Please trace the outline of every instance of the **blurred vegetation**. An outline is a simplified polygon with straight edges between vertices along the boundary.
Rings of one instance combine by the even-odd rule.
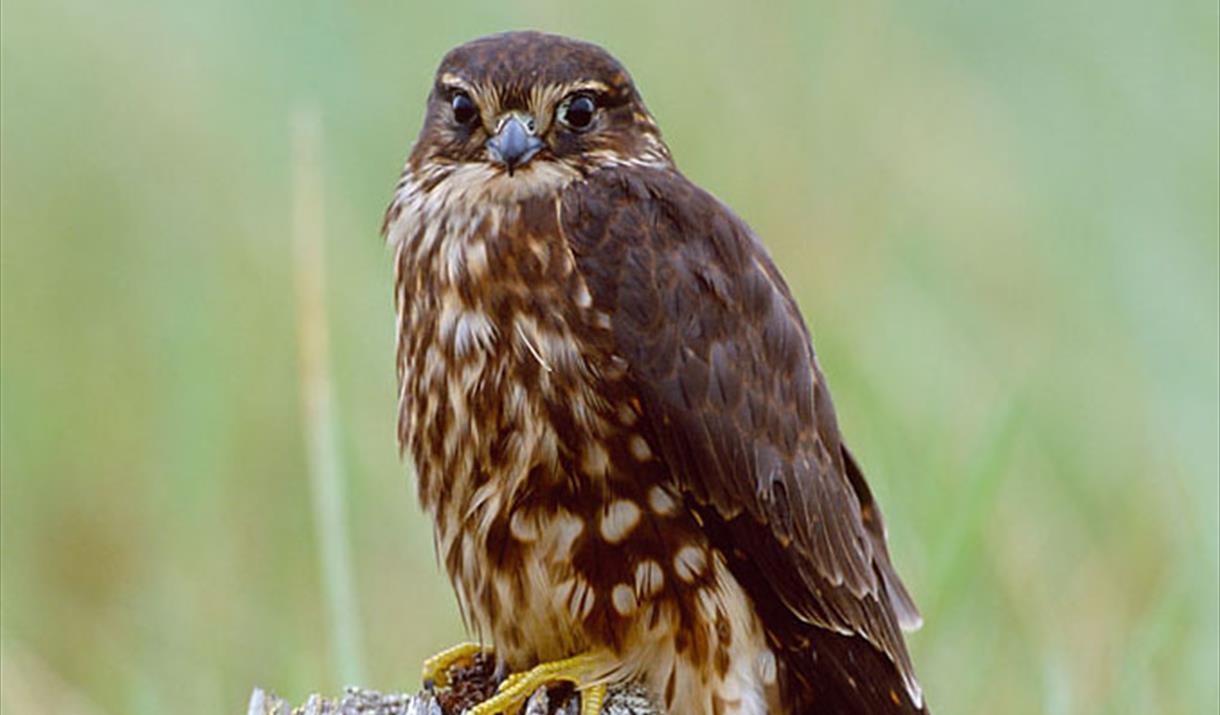
[[[4,712],[238,713],[255,683],[298,699],[311,689],[335,690],[351,667],[332,652],[311,502],[297,348],[293,247],[293,120],[303,111],[317,116],[336,461],[343,474],[355,585],[368,686],[413,688],[423,656],[462,637],[461,624],[395,445],[391,270],[377,230],[439,57],[454,44],[491,31],[534,26],[602,42],[631,68],[685,172],[735,207],[767,241],[806,309],[846,432],[887,512],[895,558],[926,614],[911,648],[937,713],[1195,713],[1219,708],[1220,546],[1217,59],[1217,3],[960,2],[708,3],[347,3],[6,0],[0,13],[0,162],[2,578],[0,597]],[[55,692],[55,707],[29,692]]]

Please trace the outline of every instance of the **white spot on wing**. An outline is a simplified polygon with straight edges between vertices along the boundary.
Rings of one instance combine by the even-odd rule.
[[[587,286],[583,280],[578,282],[578,284],[574,298],[576,305],[581,308],[589,308],[592,304],[592,298]]]
[[[620,543],[633,530],[640,520],[641,512],[638,506],[634,502],[619,499],[613,502],[605,509],[601,521],[601,534],[606,541],[612,544]]]
[[[615,609],[620,615],[629,615],[635,611],[637,604],[635,593],[632,587],[626,584],[620,583],[613,588],[612,595],[612,602]]]
[[[652,510],[659,515],[668,516],[677,512],[677,503],[673,495],[663,487],[659,486],[654,486],[649,491],[648,496],[649,504]]]
[[[653,454],[647,442],[639,434],[630,436],[628,443],[628,448],[632,455],[637,461],[646,462],[652,458]]]
[[[664,585],[664,576],[661,567],[655,560],[645,560],[638,565],[635,572],[635,587],[637,592],[641,597],[652,596],[658,593]]]
[[[680,549],[674,556],[674,569],[679,578],[689,583],[702,573],[706,566],[706,551],[702,548],[690,544]]]

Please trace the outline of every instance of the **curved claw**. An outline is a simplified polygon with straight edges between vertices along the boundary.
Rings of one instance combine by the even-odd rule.
[[[600,715],[607,693],[607,689],[605,685],[595,685],[581,691],[581,715]]]
[[[473,658],[484,650],[478,643],[466,642],[451,647],[432,656],[425,661],[422,668],[422,679],[425,688],[444,687],[449,684],[448,672],[451,667],[473,661]]]

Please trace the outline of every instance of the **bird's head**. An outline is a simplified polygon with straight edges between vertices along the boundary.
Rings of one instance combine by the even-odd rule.
[[[440,63],[428,101],[423,127],[408,162],[408,169],[424,182],[462,172],[471,180],[515,186],[511,193],[520,194],[523,188],[568,181],[602,167],[632,163],[665,165],[671,161],[658,129],[624,67],[604,49],[586,42],[538,32],[508,32],[473,40],[450,51]]]

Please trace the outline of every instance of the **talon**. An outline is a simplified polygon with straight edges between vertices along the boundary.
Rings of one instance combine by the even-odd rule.
[[[599,684],[591,686],[581,692],[581,715],[600,715],[607,692],[607,686]]]
[[[425,661],[422,668],[422,677],[424,686],[427,690],[436,687],[446,687],[449,683],[449,671],[452,666],[473,663],[473,658],[484,650],[478,643],[465,642],[451,647],[432,656]]]
[[[558,661],[541,664],[527,671],[511,675],[504,680],[494,696],[467,711],[467,715],[512,715],[540,686],[559,681],[572,682],[582,693],[581,715],[599,715],[607,691],[604,685],[583,686],[593,663],[593,658],[586,654]]]
[[[512,687],[523,679],[529,675],[529,671],[525,672],[510,674],[502,680],[497,688],[497,693],[502,692]]]

